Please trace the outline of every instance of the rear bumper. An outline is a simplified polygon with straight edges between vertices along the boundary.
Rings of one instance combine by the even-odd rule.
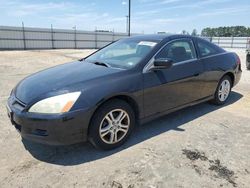
[[[234,86],[239,83],[240,79],[241,79],[242,71],[240,68],[236,73],[235,71],[235,75]]]
[[[91,112],[87,110],[81,110],[67,113],[59,115],[45,115],[37,114],[26,112],[22,112],[14,108],[8,101],[7,109],[9,118],[10,118],[12,124],[21,134],[22,138],[41,143],[52,145],[67,145],[87,141],[87,135],[88,127],[91,115]]]

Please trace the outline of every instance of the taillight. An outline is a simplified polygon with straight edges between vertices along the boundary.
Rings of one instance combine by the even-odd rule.
[[[238,55],[236,54],[235,53],[236,57],[236,61],[238,66],[238,70],[242,71],[241,70],[241,61]]]
[[[241,61],[238,55],[236,53],[237,64],[240,65],[241,63]]]

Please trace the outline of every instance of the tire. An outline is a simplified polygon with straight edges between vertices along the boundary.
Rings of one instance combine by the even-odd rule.
[[[246,69],[249,70],[250,70],[250,63],[247,63],[246,65]]]
[[[133,129],[135,125],[135,115],[133,110],[129,104],[122,100],[117,99],[113,99],[105,103],[95,112],[93,116],[90,124],[88,137],[90,142],[98,149],[106,150],[110,150],[120,146],[127,140]],[[123,117],[119,119],[119,116]]]
[[[220,81],[217,87],[216,91],[214,95],[214,98],[211,102],[216,105],[222,105],[226,103],[230,95],[232,87],[232,79],[227,75],[225,75]],[[223,90],[223,86],[224,84],[224,88]]]
[[[250,70],[250,54],[247,54],[246,59],[246,69],[249,70]]]

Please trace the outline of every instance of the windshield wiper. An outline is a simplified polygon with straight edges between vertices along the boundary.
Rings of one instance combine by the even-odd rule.
[[[105,66],[106,67],[110,67],[110,65],[106,63],[102,62],[97,62],[99,61],[93,63],[96,65]]]

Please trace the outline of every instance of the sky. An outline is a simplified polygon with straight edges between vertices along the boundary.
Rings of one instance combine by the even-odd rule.
[[[128,14],[128,0],[39,0],[35,1],[27,0],[0,0],[0,25],[5,26],[21,26],[22,22],[28,27],[36,27],[49,28],[53,23],[53,28],[72,29],[75,25],[78,30],[95,30],[96,27],[99,30],[113,30],[117,32],[126,32],[126,17]],[[250,28],[250,0],[163,0],[131,0],[132,4],[131,21],[131,33],[153,33],[160,32],[179,33],[183,30],[191,32],[195,28],[199,32],[206,27],[231,26],[242,25]]]

